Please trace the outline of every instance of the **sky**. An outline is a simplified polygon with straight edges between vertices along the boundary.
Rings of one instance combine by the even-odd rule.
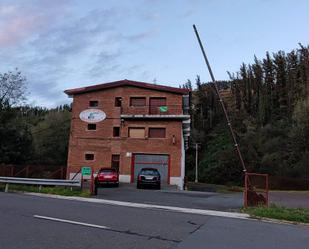
[[[161,84],[178,87],[189,79],[195,81],[196,75],[200,75],[203,82],[211,81],[204,63],[192,26],[196,24],[217,80],[228,80],[227,71],[236,72],[242,62],[252,63],[255,55],[262,60],[266,52],[289,51],[298,47],[299,42],[305,45],[309,45],[309,0],[116,0],[112,1],[106,0],[0,0],[0,73],[4,73],[18,68],[27,79],[27,103],[34,106],[54,107],[61,104],[66,104],[72,101],[62,92],[67,89],[125,79]]]

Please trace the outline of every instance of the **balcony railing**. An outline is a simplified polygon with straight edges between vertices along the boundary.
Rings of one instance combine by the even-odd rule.
[[[179,115],[188,114],[186,110],[184,110],[182,105],[171,105],[159,106],[155,106],[151,105],[153,106],[133,106],[121,107],[121,114],[124,115]]]

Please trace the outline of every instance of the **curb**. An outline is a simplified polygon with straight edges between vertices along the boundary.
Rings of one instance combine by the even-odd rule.
[[[156,205],[130,202],[101,199],[91,198],[80,197],[64,196],[48,194],[34,193],[23,193],[26,195],[41,197],[59,199],[65,200],[78,201],[92,203],[102,204],[118,206],[147,209],[152,210],[169,211],[181,213],[193,214],[209,216],[223,217],[227,218],[244,219],[250,219],[250,215],[243,213],[229,212],[210,210],[198,209],[186,208],[171,206]]]

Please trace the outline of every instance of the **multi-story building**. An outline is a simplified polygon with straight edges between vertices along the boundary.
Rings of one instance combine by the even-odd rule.
[[[139,170],[144,167],[157,168],[161,175],[162,183],[177,185],[182,189],[185,172],[185,149],[190,130],[189,101],[189,91],[190,90],[127,80],[123,80],[114,82],[66,90],[66,94],[73,98],[71,128],[68,157],[67,177],[71,177],[78,172],[84,166],[91,166],[95,171],[102,167],[112,167],[118,169],[121,182],[135,182]]]

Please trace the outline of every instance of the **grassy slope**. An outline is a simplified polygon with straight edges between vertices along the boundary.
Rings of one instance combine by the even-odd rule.
[[[290,221],[295,222],[309,223],[309,209],[295,208],[290,208],[280,207],[275,205],[271,205],[271,206],[267,208],[265,207],[255,207],[243,209],[242,211],[247,213],[255,217],[262,217],[274,219]]]

